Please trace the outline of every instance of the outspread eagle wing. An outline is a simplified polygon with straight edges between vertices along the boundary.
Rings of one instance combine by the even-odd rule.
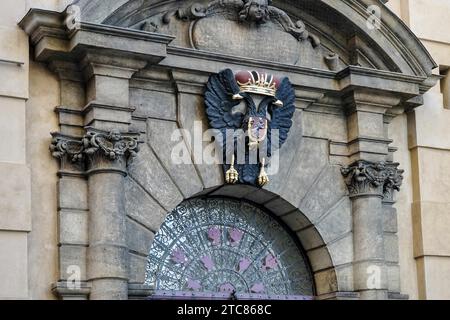
[[[244,115],[241,113],[233,113],[233,108],[239,104],[240,100],[233,100],[234,95],[239,94],[240,88],[236,82],[234,74],[229,68],[219,73],[211,75],[206,90],[205,97],[206,111],[211,127],[220,130],[223,134],[226,129],[237,129],[241,127]]]
[[[283,102],[283,107],[276,107],[272,108],[271,119],[269,123],[269,127],[267,139],[268,139],[268,156],[271,157],[273,152],[280,148],[285,142],[287,140],[289,131],[293,124],[292,119],[295,112],[295,91],[293,87],[288,78],[284,78],[281,83],[277,90],[276,98]],[[273,130],[278,130],[278,135],[279,143],[274,143],[272,146],[272,139],[275,138]]]

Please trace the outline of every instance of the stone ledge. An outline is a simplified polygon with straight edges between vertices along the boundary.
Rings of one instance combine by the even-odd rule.
[[[355,292],[335,292],[331,293],[320,295],[316,297],[316,300],[359,300],[359,293]]]
[[[144,284],[130,283],[129,282],[128,288],[128,292],[129,300],[146,300],[154,291],[152,287]]]
[[[88,299],[91,287],[90,283],[86,282],[81,282],[79,288],[68,288],[68,281],[59,281],[52,285],[51,289],[54,294],[61,299],[66,300],[86,300]]]

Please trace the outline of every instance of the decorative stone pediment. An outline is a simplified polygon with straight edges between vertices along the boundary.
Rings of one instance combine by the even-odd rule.
[[[237,1],[186,0],[182,1],[166,0],[120,0],[114,1],[92,0],[78,0],[73,3],[81,7],[81,21],[149,31],[177,37],[171,45],[186,48],[196,48],[240,57],[259,58],[262,52],[244,51],[240,50],[239,43],[257,43],[263,52],[265,60],[276,57],[274,61],[323,70],[339,70],[348,65],[356,65],[361,67],[427,77],[431,75],[430,70],[437,66],[423,46],[407,27],[380,1],[366,0],[342,0],[338,1],[320,0],[272,0],[269,9],[269,19],[255,28],[245,29],[246,21],[241,21],[241,13],[244,1]],[[281,35],[268,43],[265,37],[269,33],[273,35]],[[383,19],[375,19],[372,8],[376,4],[378,14]],[[379,28],[371,25],[371,21],[380,22]],[[295,59],[291,53],[296,50],[300,56]],[[241,32],[238,38],[233,33],[237,31]],[[295,39],[306,39],[312,37],[306,41],[295,41]],[[217,29],[221,32],[214,34]]]
[[[170,10],[161,15],[150,17],[137,26],[144,31],[176,34],[180,44],[199,50],[224,53],[229,55],[268,60],[293,65],[304,65],[311,64],[317,67],[328,68],[336,68],[339,57],[333,54],[328,54],[326,60],[319,48],[320,40],[308,32],[305,23],[301,20],[293,21],[286,12],[276,7],[271,5],[272,1],[264,0],[216,0],[204,3],[182,4],[177,10]],[[336,62],[329,63],[330,58]],[[271,39],[269,45],[266,39]]]
[[[150,11],[144,9],[133,12],[125,8],[121,8],[104,21],[105,24],[112,24],[154,33],[166,34],[176,36],[173,45],[187,48],[245,58],[263,60],[292,65],[305,66],[327,70],[338,70],[346,64],[340,61],[339,55],[332,50],[321,45],[319,37],[311,33],[303,20],[297,17],[292,16],[286,11],[281,9],[270,0],[223,0],[201,1],[168,2],[157,9]]]

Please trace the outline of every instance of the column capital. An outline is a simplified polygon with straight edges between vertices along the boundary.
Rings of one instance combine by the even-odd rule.
[[[345,179],[351,197],[376,196],[382,198],[385,202],[393,201],[394,190],[399,191],[403,178],[403,170],[398,169],[399,164],[395,163],[375,162],[371,162],[363,160],[359,160],[349,166],[341,168],[341,171]]]
[[[139,149],[139,134],[131,133],[122,133],[117,130],[113,130],[109,132],[88,128],[86,135],[82,139],[84,150],[87,160],[88,175],[98,173],[116,171],[125,175],[126,175],[126,166],[128,161],[136,156]]]
[[[394,203],[394,191],[400,191],[400,188],[403,182],[403,178],[404,170],[399,169],[399,163],[387,163],[386,166],[388,174],[383,187],[383,202],[388,203]]]
[[[139,149],[139,133],[122,133],[116,130],[108,132],[99,130],[92,128],[86,128],[87,132],[82,138],[78,138],[58,133],[52,133],[53,138],[50,147],[53,157],[57,158],[61,160],[61,167],[63,171],[82,173],[87,169],[87,175],[104,172],[117,172],[126,175],[126,168],[128,161],[136,156]]]

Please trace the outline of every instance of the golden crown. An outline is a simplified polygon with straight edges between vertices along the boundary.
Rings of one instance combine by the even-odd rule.
[[[270,74],[264,73],[260,73],[256,71],[239,71],[235,77],[238,85],[239,85],[241,92],[253,93],[258,94],[275,97],[278,87],[280,83],[279,79]]]

